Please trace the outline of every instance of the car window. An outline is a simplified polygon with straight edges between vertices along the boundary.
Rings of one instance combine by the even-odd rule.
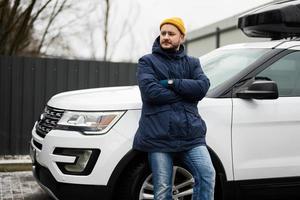
[[[267,52],[271,50],[269,49],[241,48],[243,49],[218,49],[211,52],[201,57],[200,58],[200,62],[202,66],[203,70],[210,80],[211,85],[209,90],[212,90],[218,86],[222,84],[240,72],[258,59]]]
[[[266,69],[259,74],[257,75],[260,77],[266,77],[276,82],[278,86],[279,94],[279,96],[283,97],[286,96],[300,96],[300,51],[298,51],[289,54],[285,56],[271,65]]]

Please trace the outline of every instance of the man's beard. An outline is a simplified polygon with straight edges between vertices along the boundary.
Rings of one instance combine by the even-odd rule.
[[[172,43],[172,47],[170,48],[164,48],[161,44],[161,48],[165,51],[170,53],[175,52],[179,49],[180,44],[174,45]]]

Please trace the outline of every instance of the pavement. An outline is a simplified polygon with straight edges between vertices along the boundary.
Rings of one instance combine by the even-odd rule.
[[[0,156],[0,200],[50,200],[51,198],[47,195],[45,191],[42,190],[35,180],[32,174],[31,169],[32,165],[31,164],[31,160],[29,156]]]
[[[15,156],[7,155],[1,155],[0,158],[0,172],[5,172],[24,171],[30,171],[32,167],[32,163],[29,155],[13,155]]]

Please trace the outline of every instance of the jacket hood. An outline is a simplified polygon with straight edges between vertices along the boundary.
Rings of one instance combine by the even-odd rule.
[[[160,45],[160,36],[158,36],[154,42],[153,46],[152,47],[152,53],[154,53],[162,55],[168,57],[168,58],[179,59],[185,56],[186,54],[184,45],[181,44],[180,47],[179,51],[172,52],[168,52],[168,51],[162,49]]]

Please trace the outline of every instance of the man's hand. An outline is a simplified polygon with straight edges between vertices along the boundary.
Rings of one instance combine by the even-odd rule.
[[[160,80],[159,82],[163,87],[168,88],[168,80],[166,79],[164,80]]]

